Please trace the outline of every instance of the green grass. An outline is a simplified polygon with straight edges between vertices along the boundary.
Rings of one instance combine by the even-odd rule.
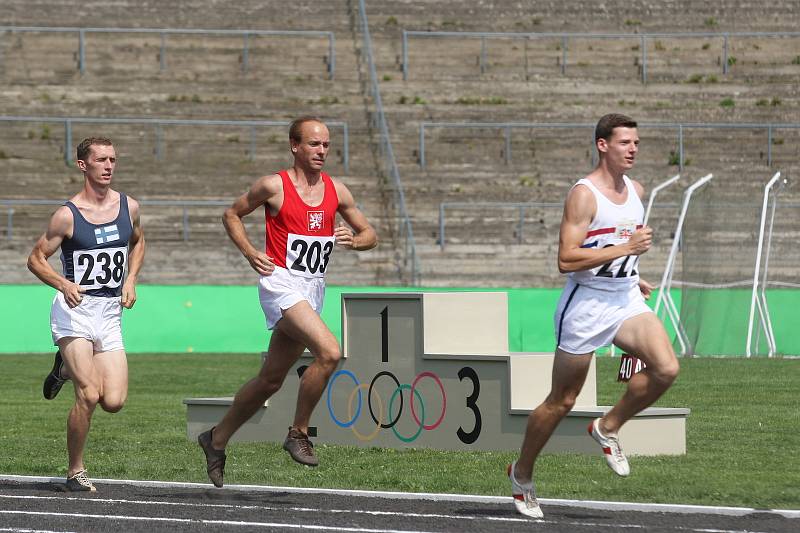
[[[800,380],[800,359],[700,359],[682,361],[682,375],[658,405],[692,408],[687,424],[687,455],[675,457],[632,457],[632,476],[624,480],[611,474],[600,456],[546,455],[540,458],[536,472],[538,491],[541,497],[707,504],[797,509],[800,498],[800,411],[797,403]],[[192,355],[133,355],[129,357],[131,382],[128,403],[118,415],[96,411],[86,457],[91,476],[99,477],[207,482],[199,448],[186,439],[184,397],[229,395],[258,369],[259,355]],[[508,487],[502,470],[517,452],[465,452],[363,448],[318,444],[317,449],[322,465],[315,469],[296,466],[278,444],[230,444],[225,482],[237,483],[506,495]],[[5,379],[0,395],[2,414],[0,473],[54,476],[64,475],[66,469],[65,420],[72,401],[69,383],[54,402],[41,399],[41,379],[52,363],[49,355],[1,355],[0,374]],[[598,403],[611,404],[623,390],[614,380],[618,359],[598,358]]]

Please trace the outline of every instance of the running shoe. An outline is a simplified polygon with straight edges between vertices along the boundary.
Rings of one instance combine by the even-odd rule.
[[[294,460],[299,463],[308,466],[316,466],[320,463],[314,453],[313,444],[305,433],[297,429],[290,427],[286,438],[283,445],[283,449],[287,451]]]
[[[514,462],[507,467],[508,476],[511,482],[513,499],[517,512],[527,517],[540,519],[544,517],[535,494],[535,488],[533,482],[522,484],[518,483],[514,476],[514,469],[516,462]]]
[[[592,438],[599,443],[603,450],[608,466],[617,474],[624,477],[630,475],[630,468],[626,457],[623,452],[617,436],[606,436],[601,433],[599,429],[599,417],[590,423],[588,427],[588,431]]]
[[[226,455],[224,450],[218,450],[212,446],[212,433],[214,428],[211,429],[198,435],[198,443],[203,450],[207,461],[207,473],[209,478],[216,488],[223,487],[224,470],[226,459]]]
[[[62,373],[64,365],[62,357],[59,350],[55,355],[53,367],[50,373],[46,377],[43,384],[43,395],[45,399],[50,400],[54,399],[59,392],[62,386],[67,379],[62,377]]]
[[[84,491],[95,492],[96,489],[89,479],[85,469],[66,479],[66,490],[72,492],[79,492]]]

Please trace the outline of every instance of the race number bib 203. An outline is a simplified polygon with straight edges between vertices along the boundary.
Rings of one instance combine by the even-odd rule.
[[[86,289],[115,288],[120,286],[124,277],[127,260],[127,247],[119,247],[94,250],[78,250],[73,252],[74,279],[77,284]]]
[[[289,233],[287,238],[286,259],[286,266],[291,274],[306,277],[324,277],[335,242],[335,237],[316,237]]]

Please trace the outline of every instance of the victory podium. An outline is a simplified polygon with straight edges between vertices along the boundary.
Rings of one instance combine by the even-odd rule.
[[[363,293],[342,295],[342,359],[312,416],[309,432],[320,443],[398,448],[410,447],[455,450],[517,450],[521,444],[528,415],[550,392],[553,353],[509,353],[507,293],[501,292],[439,292],[435,293]],[[648,408],[624,425],[619,437],[627,455],[686,454],[686,419],[690,410],[683,408]],[[294,415],[299,379],[313,360],[308,352],[297,361],[280,390],[234,435],[233,440],[283,442]],[[593,361],[585,384],[573,410],[562,421],[543,451],[599,454],[597,443],[587,434],[588,423],[611,408],[596,405],[596,369]],[[187,406],[187,433],[190,440],[217,423],[232,402],[232,398],[191,398],[183,401]]]

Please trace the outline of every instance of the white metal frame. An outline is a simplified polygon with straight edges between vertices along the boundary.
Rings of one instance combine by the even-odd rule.
[[[695,182],[686,189],[680,213],[677,224],[673,242],[662,278],[654,310],[657,315],[663,301],[666,313],[672,324],[681,348],[681,355],[686,355],[689,351],[689,339],[680,321],[680,315],[670,293],[675,260],[680,243],[684,223],[690,200],[694,192],[713,178],[713,174],[708,174]]]
[[[655,198],[660,191],[671,185],[680,179],[680,174],[676,175],[653,188],[649,197],[648,203],[643,220],[643,226],[646,227],[654,202]],[[610,350],[611,357],[616,356],[616,348],[614,344],[612,344]],[[638,268],[639,260],[641,256],[637,256],[634,269]]]
[[[763,278],[759,288],[759,279],[765,236],[765,229],[770,196],[773,187],[781,176],[781,172],[776,172],[765,186],[763,198],[755,266],[747,335],[746,356],[751,357],[752,353],[755,312],[758,308],[759,319],[768,347],[768,357],[772,357],[776,351],[776,344],[766,298],[766,286],[773,225],[777,201],[777,190],[773,198],[769,224],[769,230],[766,240],[766,253],[764,259],[764,267]],[[757,330],[755,344],[758,345],[760,330]],[[786,184],[786,178],[782,183]]]

